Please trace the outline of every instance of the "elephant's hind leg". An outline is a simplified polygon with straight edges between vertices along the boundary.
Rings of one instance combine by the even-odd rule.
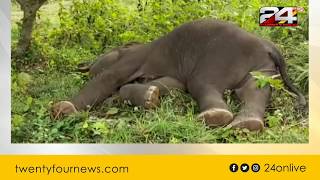
[[[169,89],[179,89],[184,90],[185,88],[183,84],[179,81],[173,78],[169,77],[163,77],[149,82],[145,84],[129,84],[124,86],[120,88],[120,95],[123,99],[128,100],[135,105],[142,106],[149,109],[149,108],[153,108],[159,105],[160,101],[159,97],[166,94],[171,90]]]
[[[198,117],[205,122],[205,124],[209,126],[210,127],[217,127],[226,125],[230,123],[233,119],[233,114],[227,109],[229,109],[227,105],[224,101],[222,92],[221,92],[216,88],[212,85],[211,85],[200,83],[194,82],[196,83],[190,83],[188,87],[188,89],[191,94],[199,104],[201,113],[200,113]]]
[[[269,100],[271,94],[271,90],[270,87],[266,87],[261,89],[257,88],[255,80],[251,77],[242,87],[236,90],[237,95],[244,104],[243,105],[240,112],[235,118],[233,122],[230,124],[235,128],[246,128],[253,131],[256,130],[262,130],[264,127],[264,114],[266,105]]]

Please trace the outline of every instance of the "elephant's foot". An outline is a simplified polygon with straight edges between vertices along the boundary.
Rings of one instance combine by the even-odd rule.
[[[233,128],[245,128],[251,131],[258,131],[263,130],[264,126],[264,122],[263,119],[257,117],[253,117],[237,116],[231,124]]]
[[[77,112],[76,108],[75,107],[71,102],[67,101],[63,101],[59,102],[54,105],[53,106],[51,110],[51,114],[53,119],[57,119],[62,117],[62,116],[71,114]]]
[[[207,110],[199,114],[198,118],[202,120],[204,120],[205,124],[210,127],[217,127],[226,125],[230,123],[233,119],[233,114],[229,111],[225,109],[212,108],[212,109]]]
[[[145,93],[145,97],[144,95],[145,100],[144,107],[148,109],[154,108],[158,106],[160,103],[160,98],[159,100],[160,93],[159,88],[155,86],[150,86]]]

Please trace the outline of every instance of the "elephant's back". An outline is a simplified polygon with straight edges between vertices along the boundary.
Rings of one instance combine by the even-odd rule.
[[[231,23],[218,20],[208,19],[202,19],[183,24],[178,27],[167,35],[162,40],[171,52],[171,56],[175,56],[176,59],[194,61],[201,61],[207,56],[211,56],[220,55],[220,57],[223,53],[226,57],[232,55],[240,55],[237,53],[244,53],[249,54],[259,48],[263,49],[263,47],[261,39],[254,35]]]
[[[231,23],[216,20],[206,19],[204,20],[199,20],[184,24],[172,31],[166,38],[168,42],[169,49],[171,50],[172,57],[177,60],[180,67],[179,73],[180,71],[186,78],[191,77],[199,77],[199,79],[208,79],[213,81],[209,83],[213,83],[223,77],[230,76],[231,78],[230,83],[226,82],[226,84],[230,84],[241,79],[248,74],[248,72],[264,64],[273,63],[270,60],[262,40],[256,36],[242,29]]]

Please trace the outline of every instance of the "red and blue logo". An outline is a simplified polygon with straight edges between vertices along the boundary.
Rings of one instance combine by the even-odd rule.
[[[302,12],[303,10],[303,8],[295,7],[262,7],[260,10],[260,16],[259,22],[260,26],[298,26],[298,12]]]

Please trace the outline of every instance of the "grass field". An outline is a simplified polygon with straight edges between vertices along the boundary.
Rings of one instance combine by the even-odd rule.
[[[83,112],[55,121],[50,118],[49,109],[54,102],[67,99],[76,93],[89,80],[87,75],[76,72],[74,64],[92,58],[97,55],[85,49],[78,47],[60,49],[52,47],[44,43],[36,46],[48,46],[47,53],[55,56],[45,56],[39,64],[25,67],[21,70],[13,69],[12,76],[12,143],[19,143],[308,143],[308,113],[295,108],[295,99],[284,91],[274,90],[272,100],[265,115],[267,128],[261,132],[250,132],[246,130],[234,130],[228,126],[214,129],[210,129],[197,120],[198,107],[194,100],[187,94],[177,91],[173,91],[168,95],[162,98],[160,107],[153,110],[146,110],[140,107],[136,107],[123,103],[117,95],[106,100],[103,104],[88,112]],[[301,74],[308,73],[307,69],[308,49],[308,41],[297,42],[288,35],[288,40],[277,44],[282,50],[289,64],[289,73],[296,85],[303,89],[305,94],[308,95],[306,81]],[[35,38],[43,39],[50,35],[50,29],[59,28],[59,20],[58,16],[59,6],[56,2],[50,1],[41,10],[34,34]],[[19,36],[17,23],[22,15],[18,7],[13,4],[12,11],[12,41],[14,46]],[[233,111],[237,114],[239,103],[232,92],[226,92],[225,98]],[[54,66],[56,60],[72,62],[68,67]],[[70,2],[68,1],[63,5],[70,6]],[[120,2],[125,5],[125,0]]]

